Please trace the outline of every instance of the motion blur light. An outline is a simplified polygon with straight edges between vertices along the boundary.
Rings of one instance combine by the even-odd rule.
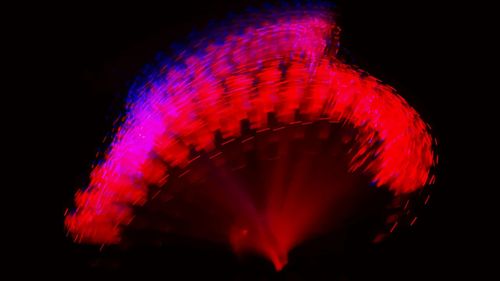
[[[407,197],[435,181],[431,171],[436,162],[432,138],[426,125],[415,111],[390,87],[358,69],[344,63],[336,57],[339,30],[332,13],[325,7],[294,8],[262,12],[236,21],[215,39],[211,37],[202,38],[149,76],[145,82],[131,91],[125,115],[108,150],[92,171],[89,186],[75,194],[76,209],[68,213],[65,220],[66,227],[76,242],[98,244],[132,244],[139,239],[158,239],[147,235],[137,236],[130,233],[155,229],[159,232],[197,237],[228,244],[237,253],[253,252],[265,256],[280,271],[286,263],[289,251],[304,241],[342,226],[346,219],[369,202],[365,195],[378,187],[405,204]],[[388,231],[392,232],[399,222],[390,217]],[[417,218],[413,217],[407,220],[412,225]]]

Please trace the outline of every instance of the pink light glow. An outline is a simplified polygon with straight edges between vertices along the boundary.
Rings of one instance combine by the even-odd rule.
[[[111,244],[120,242],[121,227],[132,221],[133,215],[130,206],[139,206],[147,202],[148,185],[165,185],[167,179],[167,166],[185,166],[189,160],[190,145],[197,150],[214,151],[214,132],[219,129],[225,139],[240,136],[240,120],[248,119],[253,129],[263,129],[269,127],[267,113],[274,112],[278,120],[286,124],[294,121],[296,109],[308,120],[326,118],[350,123],[361,132],[355,137],[359,147],[351,163],[351,170],[362,170],[370,175],[378,187],[385,186],[396,194],[410,193],[428,184],[430,169],[434,165],[433,140],[426,125],[415,111],[390,87],[335,58],[337,39],[331,37],[338,29],[330,13],[320,10],[278,14],[274,19],[266,19],[254,26],[248,26],[240,33],[226,35],[221,43],[209,43],[200,54],[181,55],[184,66],[166,66],[131,99],[126,119],[118,130],[106,155],[91,173],[89,186],[75,195],[76,210],[66,216],[66,226],[77,242]],[[278,270],[286,263],[286,250],[282,253],[268,253]],[[233,242],[248,234],[247,229],[233,229],[230,236]],[[267,237],[261,237],[265,243],[278,243]],[[380,142],[375,151],[371,150],[376,142]]]

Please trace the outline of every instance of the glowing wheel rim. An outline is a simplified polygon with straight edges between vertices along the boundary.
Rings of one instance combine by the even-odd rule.
[[[266,130],[271,127],[269,113],[278,123],[289,124],[327,120],[349,124],[359,132],[355,137],[356,149],[352,155],[349,170],[362,172],[371,177],[375,186],[387,188],[396,195],[410,194],[421,189],[434,181],[431,171],[437,159],[433,151],[433,140],[426,125],[412,108],[392,89],[369,75],[343,63],[335,57],[338,29],[331,13],[322,8],[311,8],[307,10],[290,10],[254,19],[255,25],[238,26],[217,42],[207,39],[201,40],[192,47],[194,51],[181,53],[172,64],[167,63],[157,72],[153,73],[143,85],[132,92],[126,114],[108,151],[91,173],[89,186],[75,195],[76,209],[67,215],[65,224],[77,243],[116,244],[122,242],[122,228],[134,221],[133,208],[144,205],[150,200],[152,187],[167,185],[169,169],[186,167],[199,151],[217,155],[217,140],[225,142],[242,136],[241,120],[246,120],[253,131]]]

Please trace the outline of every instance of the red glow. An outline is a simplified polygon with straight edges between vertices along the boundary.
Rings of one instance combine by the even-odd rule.
[[[184,57],[186,69],[173,68],[160,74],[160,81],[150,81],[132,103],[127,119],[118,132],[112,146],[101,163],[93,170],[89,187],[75,195],[76,211],[66,216],[66,226],[77,242],[111,244],[120,242],[121,228],[134,218],[130,206],[139,206],[147,203],[149,186],[163,186],[167,181],[168,167],[184,167],[188,164],[191,146],[198,151],[214,152],[214,134],[217,129],[227,142],[241,135],[241,119],[249,120],[251,129],[262,130],[270,127],[268,113],[273,112],[279,122],[286,125],[296,121],[296,110],[305,120],[314,121],[324,118],[349,123],[360,132],[355,138],[357,148],[350,164],[350,170],[361,170],[371,176],[378,187],[385,186],[396,194],[413,192],[429,183],[429,171],[434,164],[433,141],[426,125],[412,108],[390,87],[327,54],[329,45],[335,46],[337,42],[327,44],[332,30],[336,30],[336,25],[325,11],[311,11],[298,15],[292,14],[255,27],[248,27],[243,34],[228,35],[220,45],[209,44],[201,56],[191,55]],[[282,182],[276,182],[268,192],[266,210],[259,216],[241,215],[241,226],[234,226],[230,231],[229,239],[236,251],[252,248],[267,256],[279,271],[286,263],[288,251],[307,236],[315,227],[337,193],[335,188],[320,188],[320,193],[299,188],[302,180],[299,174],[285,199]],[[307,206],[297,213],[295,207]],[[277,181],[284,177],[276,176]]]

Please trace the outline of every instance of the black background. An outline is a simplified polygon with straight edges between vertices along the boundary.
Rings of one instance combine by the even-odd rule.
[[[452,137],[457,125],[457,110],[455,101],[465,89],[460,84],[464,77],[459,71],[467,45],[465,24],[453,5],[437,5],[429,1],[392,3],[373,1],[337,1],[337,11],[341,28],[341,55],[383,81],[395,87],[432,127],[432,131],[439,141],[438,152],[440,156],[437,181],[428,207],[422,214],[412,232],[394,237],[375,253],[364,257],[350,271],[353,279],[379,278],[394,280],[449,279],[467,275],[475,276],[481,272],[474,262],[479,259],[475,244],[471,199],[467,193],[468,182],[459,178],[466,156],[456,156],[460,146]],[[158,53],[169,53],[171,44],[185,41],[187,34],[194,30],[200,30],[211,20],[222,20],[230,12],[240,13],[248,6],[258,7],[263,1],[218,1],[197,2],[185,1],[180,3],[159,5],[132,3],[107,6],[84,4],[60,7],[65,12],[55,12],[49,28],[54,37],[47,40],[53,43],[46,55],[58,62],[55,74],[57,82],[54,92],[57,138],[55,142],[58,172],[55,186],[50,193],[55,195],[57,238],[63,258],[51,260],[51,268],[69,278],[90,276],[103,273],[89,268],[86,259],[65,236],[62,220],[65,209],[71,206],[74,192],[85,181],[98,149],[103,149],[101,140],[112,127],[112,123],[121,109],[130,84],[145,65],[152,62]],[[325,263],[312,271],[293,275],[264,275],[268,278],[306,280],[329,279],[338,268]],[[168,264],[164,264],[165,276],[159,278],[169,278]],[[112,270],[105,273],[120,274]]]

